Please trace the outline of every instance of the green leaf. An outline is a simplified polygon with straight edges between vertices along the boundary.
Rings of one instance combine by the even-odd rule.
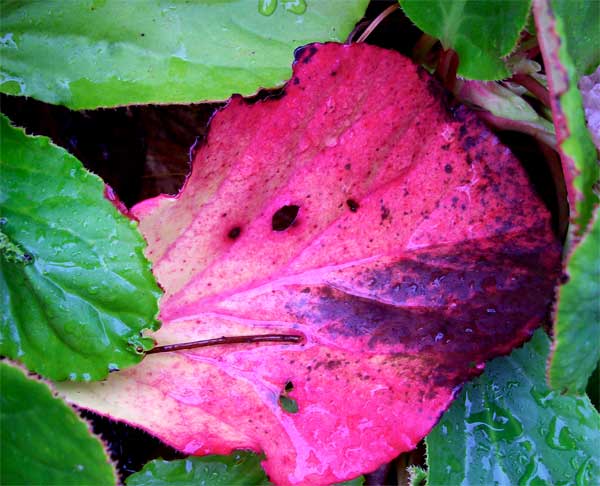
[[[290,413],[297,413],[299,409],[298,406],[297,401],[292,398],[291,398],[286,395],[280,395],[278,400],[281,407],[285,410]]]
[[[336,483],[332,486],[363,486],[365,480],[364,476],[360,476],[349,481],[345,481],[340,483]]]
[[[427,484],[428,475],[426,470],[418,466],[412,465],[407,468],[409,475],[409,486],[423,486]]]
[[[156,318],[160,293],[143,252],[145,242],[137,230],[136,223],[123,216],[104,196],[105,186],[99,178],[85,170],[78,160],[43,137],[29,137],[19,128],[12,127],[6,117],[0,115],[0,227],[2,236],[0,242],[0,354],[21,361],[31,369],[54,380],[87,380],[104,378],[109,371],[132,365],[141,360],[140,347],[146,349],[148,340],[140,337],[141,329],[158,329]]]
[[[3,485],[107,485],[116,483],[116,473],[105,452],[101,441],[90,433],[88,425],[67,405],[61,400],[55,397],[47,385],[36,380],[27,378],[23,370],[9,365],[5,362],[0,362],[0,431],[2,450],[0,457],[0,468]]]
[[[568,47],[575,38],[568,35],[567,25],[571,16],[577,17],[582,13],[572,14],[562,1],[534,0],[534,11],[539,41],[548,79],[552,111],[570,208],[570,224],[567,245],[565,250],[566,272],[571,275],[569,290],[559,290],[559,302],[554,324],[557,341],[556,348],[549,363],[548,377],[551,385],[562,391],[581,392],[598,359],[597,343],[599,330],[598,309],[593,309],[594,300],[598,302],[598,287],[592,281],[597,267],[590,263],[582,267],[581,258],[590,262],[594,248],[578,253],[576,247],[589,229],[599,200],[593,188],[600,175],[596,151],[586,124],[581,95],[577,86],[578,72],[569,52],[577,52],[579,48]],[[579,347],[584,336],[596,339],[583,348]],[[574,265],[569,261],[574,251],[578,256]],[[585,291],[580,302],[574,292]],[[572,11],[581,8],[580,2],[574,2]],[[585,352],[591,344],[593,351]]]
[[[502,58],[511,53],[517,43],[520,33],[526,25],[532,0],[451,0],[399,0],[406,15],[424,32],[440,39],[444,48],[455,50],[459,57],[458,75],[468,79],[495,80],[507,78],[510,74]]]
[[[190,457],[181,460],[167,461],[159,459],[147,463],[142,470],[128,477],[126,481],[126,486],[187,486],[192,484],[216,486],[254,486],[271,484],[260,465],[261,456],[249,452],[239,451],[228,456],[220,455],[210,455],[202,457]]]
[[[600,417],[586,396],[578,397],[563,396],[549,389],[545,381],[545,362],[549,349],[549,340],[542,330],[538,330],[530,342],[507,357],[498,358],[489,363],[484,374],[466,386],[439,423],[426,439],[429,470],[429,486],[456,484],[484,485],[491,484],[504,486],[519,485],[587,485],[600,476],[600,465],[597,453],[600,447]]]
[[[596,217],[589,233],[571,254],[567,270],[569,281],[559,289],[556,321],[554,329],[555,339],[548,375],[549,383],[553,388],[563,391],[579,393],[585,392],[586,385],[600,358],[600,286],[600,220],[596,212]]]
[[[562,20],[567,49],[575,67],[578,79],[585,74],[589,74],[595,70],[600,63],[600,3],[596,0],[552,0],[552,7],[556,15]]]
[[[192,2],[165,2],[158,0],[54,0],[41,2],[13,2],[3,6],[0,15],[0,92],[28,96],[77,109],[140,103],[180,103],[227,99],[233,92],[248,96],[262,87],[271,88],[282,84],[290,77],[294,47],[317,41],[343,41],[364,13],[368,0],[220,0],[200,0]]]
[[[260,464],[264,457],[250,452],[242,451],[237,451],[229,455],[210,455],[202,457],[191,456],[181,460],[167,461],[160,459],[154,460],[146,464],[142,470],[129,476],[126,480],[126,486],[187,486],[193,484],[200,484],[210,486],[266,486],[271,484]],[[333,486],[362,486],[365,478],[361,476],[352,480],[337,484]]]
[[[568,40],[565,27],[567,20],[560,17],[560,11],[553,11],[550,0],[534,0],[534,10],[539,42],[544,61],[549,86],[552,111],[556,132],[559,152],[561,157],[568,195],[572,224],[570,229],[569,242],[571,247],[585,231],[592,217],[593,209],[598,203],[598,198],[592,189],[600,174],[596,151],[587,128],[581,96],[577,84],[578,78],[577,71],[569,53]]]

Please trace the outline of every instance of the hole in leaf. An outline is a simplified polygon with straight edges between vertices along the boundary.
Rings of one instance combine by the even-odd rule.
[[[354,200],[352,199],[348,199],[346,202],[347,205],[351,212],[355,212],[357,211],[359,207],[358,203]]]
[[[297,217],[299,210],[299,206],[295,205],[286,205],[277,210],[274,214],[272,218],[272,229],[275,231],[283,231],[289,228],[293,224]]]
[[[233,240],[237,239],[240,236],[241,232],[241,228],[239,227],[233,227],[228,233],[227,237]]]
[[[280,395],[279,398],[279,404],[281,408],[290,413],[297,413],[298,411],[298,406],[297,402],[293,399],[285,395]]]

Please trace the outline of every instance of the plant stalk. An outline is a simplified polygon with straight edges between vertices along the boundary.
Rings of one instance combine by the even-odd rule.
[[[151,349],[145,354],[152,354],[170,352],[182,350],[220,345],[237,344],[245,344],[266,342],[285,343],[295,344],[303,342],[303,336],[298,335],[276,334],[266,334],[262,335],[232,336],[223,336],[218,338],[160,346]]]

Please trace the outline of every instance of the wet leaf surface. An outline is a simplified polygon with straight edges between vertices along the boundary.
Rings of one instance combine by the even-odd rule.
[[[203,457],[189,457],[185,459],[170,461],[158,459],[147,464],[141,471],[130,476],[126,482],[126,486],[168,486],[179,485],[184,486],[192,484],[207,484],[213,486],[266,486],[271,484],[260,465],[261,457],[253,453],[238,451],[228,456],[211,455]]]
[[[185,103],[226,99],[234,93],[250,95],[262,87],[269,88],[282,85],[289,76],[293,50],[304,43],[320,41],[343,41],[364,13],[368,0],[329,0],[325,2],[310,0],[280,1],[278,8],[264,10],[264,4],[278,5],[276,1],[244,0],[177,2],[166,3],[156,0],[97,0],[93,1],[71,0],[67,2],[12,2],[2,8],[0,28],[0,90],[5,93],[33,97],[43,101],[79,109],[150,103]]]
[[[195,158],[193,171],[179,197],[157,197],[133,208],[149,244],[148,255],[166,294],[162,302],[163,328],[155,335],[159,345],[238,335],[282,333],[303,336],[300,344],[240,344],[151,355],[133,370],[112,374],[106,382],[81,386],[65,384],[60,387],[76,403],[141,427],[187,454],[228,453],[239,447],[266,453],[265,471],[275,483],[339,482],[372,470],[415,445],[430,430],[464,381],[481,373],[485,360],[508,352],[528,338],[546,314],[558,269],[560,249],[550,229],[550,218],[514,156],[464,108],[448,104],[436,83],[399,54],[371,46],[311,45],[299,53],[292,78],[280,98],[248,103],[237,96],[213,118],[209,135]],[[287,207],[298,208],[283,226],[273,227],[274,216]],[[283,394],[297,403],[296,414],[282,408],[279,398]]]
[[[2,153],[0,187],[0,295],[2,299],[2,314],[0,324],[0,354],[23,362],[28,368],[54,380],[92,380],[104,378],[109,371],[124,368],[140,361],[142,356],[135,348],[150,345],[139,334],[144,329],[156,329],[159,289],[142,252],[145,244],[134,223],[118,211],[105,195],[111,192],[98,177],[85,170],[79,161],[44,137],[30,137],[2,116],[0,122]]]
[[[539,484],[572,485],[582,486],[592,484],[600,473],[597,451],[600,444],[600,417],[587,397],[572,397],[562,396],[548,387],[545,380],[545,364],[549,351],[549,338],[539,329],[531,341],[507,357],[499,358],[489,363],[484,374],[465,386],[460,395],[426,439],[428,462],[428,485],[443,486],[450,484],[496,484],[500,486]]]
[[[106,485],[116,484],[116,473],[105,452],[101,441],[90,433],[87,423],[81,420],[73,410],[59,398],[55,397],[51,389],[44,383],[27,376],[24,370],[4,361],[0,363],[0,432],[2,443],[2,452],[0,456],[0,466],[3,484],[12,485],[30,484],[77,485],[89,484]]]

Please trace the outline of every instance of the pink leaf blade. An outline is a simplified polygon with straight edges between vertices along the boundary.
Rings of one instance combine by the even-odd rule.
[[[304,335],[303,344],[240,344],[148,356],[138,367],[111,375],[105,384],[64,385],[74,402],[144,428],[181,451],[198,454],[227,453],[239,447],[266,452],[265,471],[276,484],[326,484],[354,478],[415,447],[447,408],[463,382],[481,373],[486,359],[505,354],[528,339],[547,313],[560,263],[560,247],[551,231],[550,217],[515,157],[468,110],[447,105],[435,82],[399,54],[370,46],[325,44],[307,47],[300,55],[283,96],[251,104],[237,97],[215,116],[206,142],[197,154],[190,177],[178,197],[148,200],[132,209],[149,244],[148,255],[166,292],[161,307],[162,329],[155,334],[159,346],[226,336],[280,333]],[[297,213],[277,230],[272,219],[284,207],[297,207]],[[298,413],[291,413],[280,406],[281,394],[297,402]]]

